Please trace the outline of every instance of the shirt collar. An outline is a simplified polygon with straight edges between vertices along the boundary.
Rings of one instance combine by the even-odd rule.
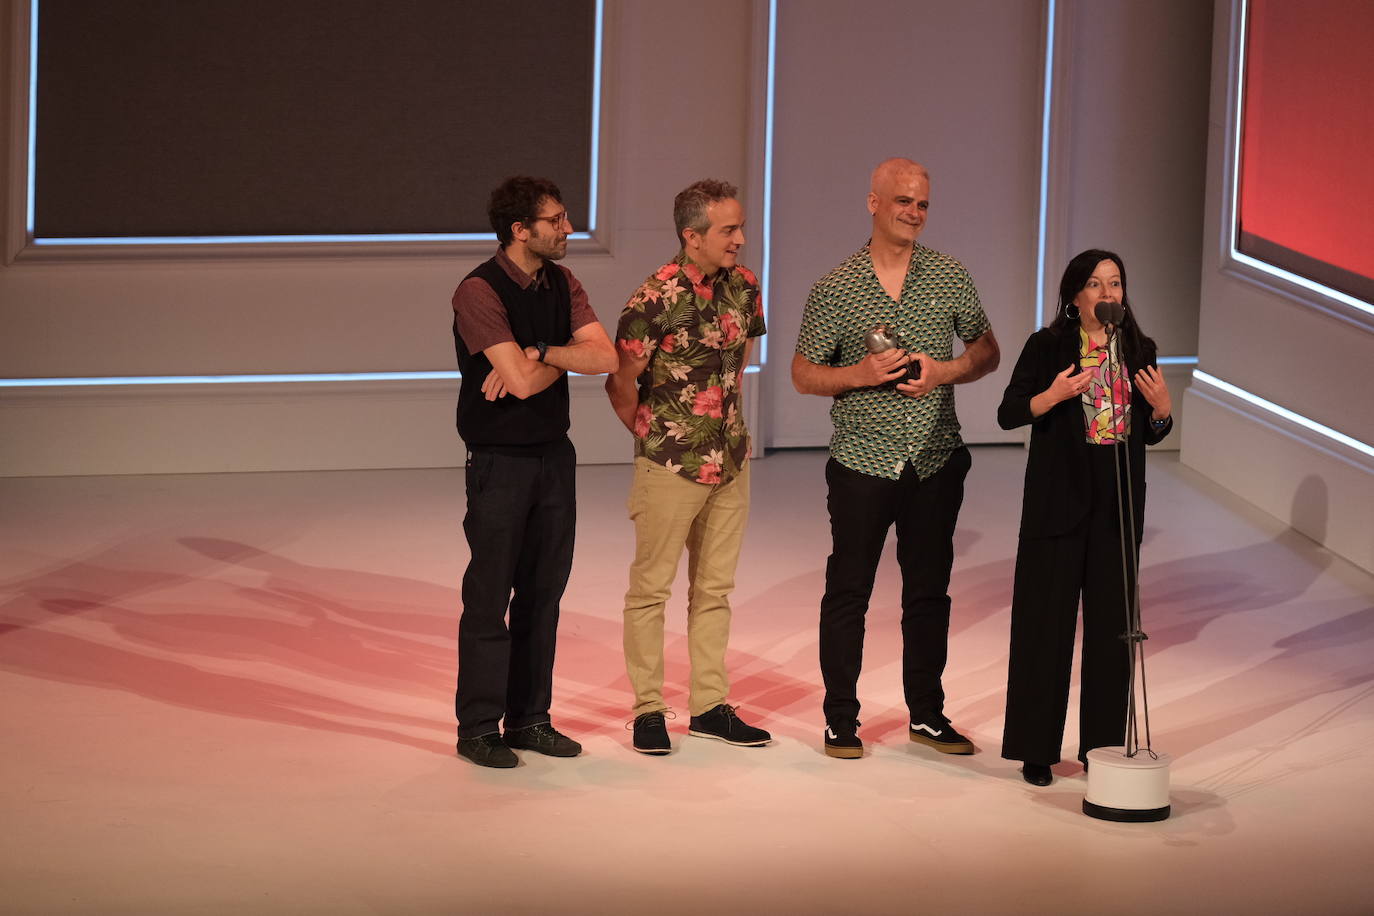
[[[684,249],[681,249],[673,261],[686,269],[689,265],[699,271],[703,270],[691,258]],[[729,276],[731,269],[721,267],[717,269],[715,273],[710,275],[703,274],[702,282],[712,285],[717,281]]]
[[[910,277],[921,270],[921,261],[923,253],[929,250],[915,241],[912,247],[912,254],[909,261],[906,276]],[[876,275],[876,270],[873,263],[870,238],[865,243],[861,250],[868,263],[868,269]]]
[[[523,290],[535,285],[542,288],[549,284],[546,270],[542,267],[531,276],[524,271],[506,252],[505,247],[498,247],[496,258],[498,265],[505,271],[509,278]]]

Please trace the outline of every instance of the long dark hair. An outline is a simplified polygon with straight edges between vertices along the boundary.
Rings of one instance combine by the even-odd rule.
[[[1061,279],[1056,315],[1048,327],[1057,334],[1076,334],[1080,324],[1078,317],[1070,317],[1067,310],[1075,298],[1084,288],[1099,263],[1104,260],[1111,260],[1118,268],[1122,283],[1120,300],[1126,313],[1118,331],[1122,357],[1132,370],[1141,368],[1140,358],[1147,347],[1153,348],[1155,343],[1141,331],[1129,301],[1126,269],[1120,256],[1113,252],[1100,249],[1089,249],[1073,257],[1067,266]]]

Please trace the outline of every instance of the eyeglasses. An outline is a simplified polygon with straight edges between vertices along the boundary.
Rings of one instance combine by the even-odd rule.
[[[570,221],[566,209],[556,214],[547,216],[536,216],[531,218],[529,222],[548,221],[555,228],[561,227],[565,223]]]

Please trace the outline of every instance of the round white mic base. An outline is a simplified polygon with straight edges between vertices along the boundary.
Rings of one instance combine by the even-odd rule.
[[[1168,819],[1171,808],[1169,798],[1169,766],[1172,758],[1167,754],[1158,752],[1153,756],[1142,750],[1132,757],[1126,757],[1124,746],[1096,748],[1088,753],[1088,788],[1083,804],[1083,813],[1099,819],[1120,822],[1150,822]]]

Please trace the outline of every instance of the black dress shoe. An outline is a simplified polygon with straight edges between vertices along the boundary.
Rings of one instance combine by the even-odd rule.
[[[652,711],[638,716],[633,720],[632,746],[635,751],[648,755],[668,755],[672,749],[670,738],[666,728],[665,713],[661,711]]]
[[[1032,785],[1041,787],[1050,785],[1052,781],[1052,772],[1049,765],[1028,763],[1023,763],[1022,772],[1024,781]]]

